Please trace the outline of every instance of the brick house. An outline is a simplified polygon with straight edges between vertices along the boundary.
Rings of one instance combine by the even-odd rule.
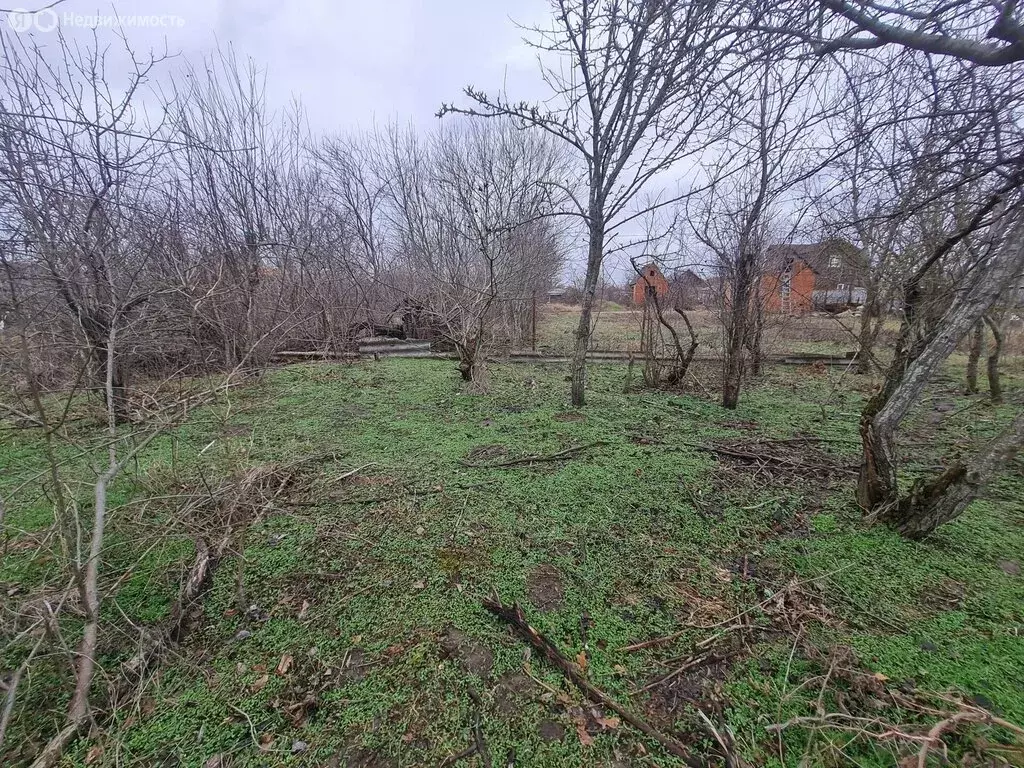
[[[771,258],[761,278],[759,296],[764,311],[770,314],[785,314],[798,315],[810,312],[813,308],[813,298],[816,282],[816,274],[814,269],[802,259],[784,255],[778,258]]]
[[[677,305],[686,310],[697,309],[705,299],[705,295],[709,287],[708,282],[691,269],[676,269],[668,279],[670,297],[673,305]]]
[[[815,273],[815,283],[812,296],[812,302],[815,309],[828,309],[862,305],[866,299],[866,287],[870,271],[870,265],[864,251],[844,239],[831,239],[816,243],[779,245],[769,249],[770,258],[775,260],[798,259],[808,265]]]
[[[632,285],[632,300],[634,305],[642,307],[648,296],[655,295],[660,299],[668,295],[669,291],[669,284],[662,272],[654,263],[650,263],[641,270],[641,277]]]

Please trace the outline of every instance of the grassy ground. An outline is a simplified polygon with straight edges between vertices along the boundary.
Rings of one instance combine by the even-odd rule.
[[[156,443],[140,462],[138,479],[120,482],[104,570],[109,593],[99,694],[138,639],[127,623],[153,623],[166,614],[192,553],[192,527],[175,520],[180,493],[245,467],[305,461],[296,484],[263,514],[216,573],[193,630],[164,666],[95,734],[74,744],[67,765],[434,765],[474,744],[475,723],[496,765],[554,766],[682,764],[656,744],[589,702],[480,606],[487,595],[521,603],[529,620],[571,658],[579,659],[592,682],[714,763],[721,752],[697,708],[735,741],[735,750],[753,765],[894,765],[893,746],[844,732],[795,725],[776,734],[765,727],[794,718],[841,712],[891,722],[917,734],[932,721],[912,705],[945,693],[967,698],[1017,723],[1024,722],[1024,580],[1018,572],[1024,545],[1024,479],[1019,461],[971,511],[923,544],[863,525],[851,495],[857,412],[872,383],[848,375],[788,369],[768,372],[732,414],[699,397],[661,392],[623,392],[624,367],[595,367],[586,410],[568,411],[564,370],[493,365],[488,395],[463,394],[451,362],[390,360],[349,366],[295,366],[276,371]],[[958,395],[955,365],[915,413],[904,444],[908,473],[931,470],[948,449],[967,449],[1005,424],[1014,405],[998,408]],[[0,575],[0,592],[10,604],[38,591],[62,589],[45,497],[31,493],[7,512],[10,540]],[[56,653],[20,688],[8,761],[18,765],[61,720],[67,661]],[[2,494],[44,469],[39,434],[20,428],[4,434]],[[951,739],[953,762],[967,765],[978,751],[1008,739],[1001,729],[977,727]],[[703,450],[700,443],[787,457],[809,469],[734,460]],[[591,446],[569,460],[510,467],[473,467],[584,445]],[[25,641],[9,646],[1,665],[12,669],[26,648]],[[72,451],[63,449],[70,477],[88,477]],[[1006,382],[1010,401],[1020,403],[1020,370]],[[625,646],[675,635],[673,640],[631,652]],[[83,417],[77,437],[84,442],[94,427]],[[478,754],[459,765],[484,765]],[[68,488],[85,500],[86,485]]]
[[[815,314],[798,317],[767,315],[762,347],[767,355],[800,354],[828,354],[841,356],[857,348],[859,318],[851,316],[836,317]],[[606,303],[599,309],[592,345],[594,349],[639,351],[640,346],[642,312],[635,308]],[[538,326],[538,350],[556,354],[571,353],[579,318],[579,307],[555,304],[541,305],[542,321]],[[699,356],[719,355],[722,348],[722,326],[717,312],[702,309],[691,311],[688,315],[700,340]],[[671,322],[683,341],[688,343],[688,333],[680,317],[666,307],[666,318]],[[665,343],[671,343],[667,333],[662,331]],[[895,325],[887,330],[895,330]]]

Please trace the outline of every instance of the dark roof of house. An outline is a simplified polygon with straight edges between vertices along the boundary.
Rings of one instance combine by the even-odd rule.
[[[706,280],[689,268],[684,270],[678,270],[673,273],[670,279],[674,282],[681,283],[686,286],[699,287],[706,285]]]
[[[767,250],[767,267],[784,266],[792,260],[797,259],[805,263],[815,272],[821,274],[829,269],[829,259],[838,252],[843,258],[846,267],[866,268],[862,250],[843,239],[831,239],[815,243],[803,243],[781,244],[769,246]]]

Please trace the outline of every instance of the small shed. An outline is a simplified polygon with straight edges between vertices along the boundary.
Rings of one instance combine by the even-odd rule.
[[[563,302],[566,300],[568,293],[568,288],[561,286],[556,286],[547,291],[547,303],[558,303]]]
[[[650,296],[656,296],[660,299],[668,295],[669,291],[669,284],[662,272],[654,263],[650,263],[641,270],[639,279],[632,286],[632,297],[633,305],[642,306]]]

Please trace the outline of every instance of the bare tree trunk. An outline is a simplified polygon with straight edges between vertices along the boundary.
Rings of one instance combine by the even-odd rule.
[[[762,343],[764,319],[764,311],[759,300],[754,303],[746,347],[750,355],[750,368],[752,376],[760,376],[762,369]]]
[[[987,375],[989,383],[990,396],[992,404],[1001,404],[1003,400],[999,369],[999,365],[1003,342],[1002,331],[999,324],[990,315],[986,315],[983,319],[988,326],[993,336],[993,343],[987,361]]]
[[[980,356],[984,338],[984,323],[978,322],[973,329],[969,350],[966,372],[966,379],[965,394],[976,394],[978,391],[978,369]]]
[[[641,333],[641,349],[644,354],[644,366],[643,377],[645,385],[649,388],[656,388],[660,385],[661,377],[661,365],[658,358],[661,345],[660,329],[655,317],[656,309],[654,295],[649,295],[643,306]]]
[[[857,374],[866,375],[871,374],[874,347],[881,325],[882,312],[879,305],[877,280],[871,280],[867,288],[867,294],[861,316],[857,360]]]
[[[587,268],[582,298],[580,319],[576,337],[576,342],[571,367],[571,401],[573,406],[580,407],[585,404],[586,370],[586,360],[592,333],[592,316],[603,257],[604,233],[604,223],[597,219],[598,214],[592,205],[589,232],[589,244]]]
[[[1006,431],[969,462],[958,462],[933,481],[915,483],[908,496],[878,518],[901,534],[912,539],[923,539],[939,526],[958,517],[980,495],[991,480],[1016,454],[1024,444],[1024,413],[1018,415]]]
[[[749,318],[753,277],[752,259],[742,254],[737,267],[737,273],[732,286],[732,296],[725,298],[730,304],[727,309],[727,329],[723,378],[723,407],[734,410],[737,406],[742,382],[745,372],[746,364],[744,352],[749,331]]]
[[[1009,281],[1024,265],[1024,242],[1013,239],[1020,230],[1019,225],[1011,232],[1007,243],[991,262],[976,269],[972,283],[954,302],[939,321],[936,329],[919,351],[913,338],[915,331],[915,313],[921,300],[915,280],[919,282],[920,273],[908,283],[905,319],[894,359],[881,389],[867,404],[861,416],[861,430],[864,452],[859,478],[857,498],[863,509],[874,512],[881,520],[898,507],[899,497],[895,445],[896,430],[937,370],[964,336],[989,310]]]

